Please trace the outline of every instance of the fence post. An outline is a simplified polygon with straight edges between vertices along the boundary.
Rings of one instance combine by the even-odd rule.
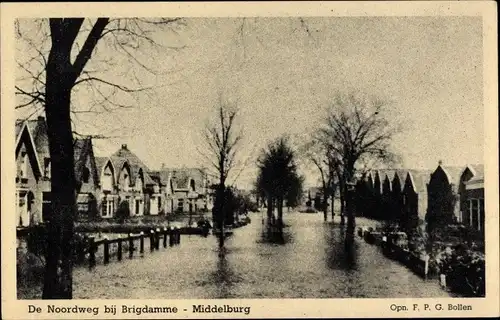
[[[444,274],[440,274],[440,283],[441,287],[446,288],[447,284],[446,286],[446,275]]]
[[[134,243],[131,233],[128,234],[129,244],[129,258],[132,258],[133,257],[134,247]]]
[[[121,261],[122,259],[122,240],[120,235],[118,235],[118,246],[117,250],[118,248],[117,257],[118,261]]]
[[[427,253],[424,257],[424,275],[425,279],[427,279],[429,267],[429,256]]]
[[[180,227],[177,231],[177,244],[180,245],[181,236],[181,232]]]
[[[155,249],[158,250],[159,250],[160,236],[160,229],[158,228],[156,229],[155,238]]]
[[[174,245],[177,245],[178,243],[178,232],[177,234],[178,227],[176,227],[178,226],[174,227],[173,233],[174,239]]]
[[[104,248],[104,264],[110,263],[109,262],[109,244],[107,236],[105,236],[103,240]]]
[[[91,269],[95,267],[96,263],[96,259],[95,255],[96,251],[95,239],[94,237],[90,237],[89,240],[89,269]]]
[[[144,232],[141,231],[140,236],[140,254],[143,255],[144,253]]]
[[[168,229],[169,233],[169,245],[172,247],[174,244],[174,235],[173,230],[170,226]]]
[[[164,227],[163,232],[163,247],[166,248],[167,248],[167,229],[168,228]]]
[[[151,229],[150,234],[150,251],[153,252],[154,250],[155,245],[154,242],[155,237],[154,234],[154,230]]]

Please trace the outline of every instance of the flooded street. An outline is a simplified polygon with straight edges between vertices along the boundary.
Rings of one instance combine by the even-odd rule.
[[[107,266],[101,264],[91,271],[85,268],[79,268],[74,271],[74,298],[81,299],[100,297],[112,299],[243,298],[328,298],[367,297],[377,298],[390,297],[449,297],[448,293],[441,289],[435,280],[425,281],[400,264],[383,256],[378,247],[367,244],[358,236],[352,253],[344,252],[343,231],[337,224],[324,223],[320,214],[285,213],[285,244],[266,243],[262,238],[261,213],[250,214],[253,223],[235,230],[233,235],[227,239],[225,253],[220,254],[215,237],[183,236],[179,246],[169,247],[153,253],[148,253],[142,258],[125,259],[121,262],[113,261]],[[367,225],[370,221],[358,218],[357,225]]]

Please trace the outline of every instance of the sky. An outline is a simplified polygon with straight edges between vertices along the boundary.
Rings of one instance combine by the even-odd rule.
[[[482,58],[482,20],[476,17],[333,17],[300,19],[294,18],[248,18],[244,20],[227,18],[189,18],[179,28],[152,30],[151,36],[162,46],[153,48],[143,47],[136,49],[133,59],[105,42],[99,44],[88,68],[117,83],[133,86],[137,83],[153,89],[131,95],[118,93],[116,100],[134,107],[95,114],[77,114],[73,120],[78,131],[84,133],[102,133],[116,138],[95,141],[97,156],[111,155],[124,143],[151,168],[191,166],[206,165],[198,151],[204,147],[201,133],[205,125],[214,115],[214,108],[221,98],[235,104],[240,109],[238,124],[245,134],[239,159],[247,164],[244,170],[235,169],[238,186],[247,187],[255,177],[254,159],[267,142],[283,134],[306,135],[321,123],[325,108],[337,92],[355,92],[377,96],[389,102],[386,117],[403,126],[403,131],[393,139],[393,149],[401,156],[403,168],[435,168],[440,160],[447,166],[464,166],[468,163],[483,163],[484,143],[483,73]],[[75,108],[89,105],[93,97],[91,91],[83,86],[73,92]],[[308,174],[308,184],[314,184],[318,176]],[[23,32],[35,32],[26,26]],[[146,71],[141,64],[155,71]],[[26,54],[18,49],[19,56]]]

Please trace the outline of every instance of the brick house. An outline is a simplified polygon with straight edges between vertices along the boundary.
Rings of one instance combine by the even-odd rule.
[[[461,221],[458,221],[465,225],[470,226],[479,231],[484,232],[485,224],[484,184],[484,165],[468,165],[463,171],[460,180],[459,190],[460,214]]]
[[[39,116],[37,119],[25,121],[33,139],[40,164],[42,173],[41,177],[38,182],[38,188],[39,198],[41,201],[41,211],[40,222],[46,221],[50,216],[52,211],[51,206],[51,184],[50,180],[51,176],[51,169],[50,154],[46,120],[43,116]]]
[[[121,148],[110,157],[116,171],[116,180],[118,192],[118,207],[115,209],[122,211],[125,216],[140,216],[150,213],[150,199],[159,196],[155,191],[156,182],[148,175],[149,170],[145,164],[132,152],[128,148],[124,143]]]
[[[39,187],[39,182],[42,176],[42,171],[35,145],[29,126],[28,122],[16,122],[15,128],[16,142],[15,154],[16,164],[16,225],[23,227],[38,223],[42,221],[42,204],[41,193]]]
[[[161,170],[157,171],[150,171],[149,174],[153,180],[157,183],[159,190],[160,196],[157,203],[158,209],[158,214],[162,214],[169,215],[175,211],[175,206],[177,203],[174,189],[172,175],[173,177],[173,171],[167,169],[163,166]]]
[[[208,175],[204,169],[200,168],[181,168],[179,169],[171,169],[170,172],[172,173],[171,177],[176,201],[176,205],[174,209],[175,212],[188,212],[190,213],[200,211],[208,211],[212,209],[213,205],[213,200],[210,191],[210,180]]]
[[[471,213],[472,206],[470,200],[477,198],[471,198],[471,190],[477,190],[477,189],[471,189],[473,185],[475,188],[478,184],[473,183],[476,181],[484,180],[484,165],[480,164],[474,165],[467,165],[463,170],[460,176],[458,189],[459,201],[459,212],[457,221],[466,225],[472,226]],[[467,188],[467,183],[472,180],[473,180],[468,189]],[[484,185],[482,188],[484,193]],[[484,194],[482,198],[484,201]],[[480,197],[476,199],[482,199]]]
[[[94,218],[98,215],[99,199],[98,195],[99,185],[99,176],[93,151],[92,138],[86,138],[84,139],[76,139],[74,142],[74,162],[77,199],[76,198],[78,216],[79,218],[90,219]]]

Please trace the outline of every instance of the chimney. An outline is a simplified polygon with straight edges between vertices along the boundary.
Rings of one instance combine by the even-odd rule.
[[[442,160],[439,160],[438,163],[439,166],[442,166],[443,162]]]
[[[166,167],[165,163],[162,163],[161,166],[161,170],[164,170]]]
[[[127,144],[122,144],[121,149],[125,149],[126,151],[127,147]]]

